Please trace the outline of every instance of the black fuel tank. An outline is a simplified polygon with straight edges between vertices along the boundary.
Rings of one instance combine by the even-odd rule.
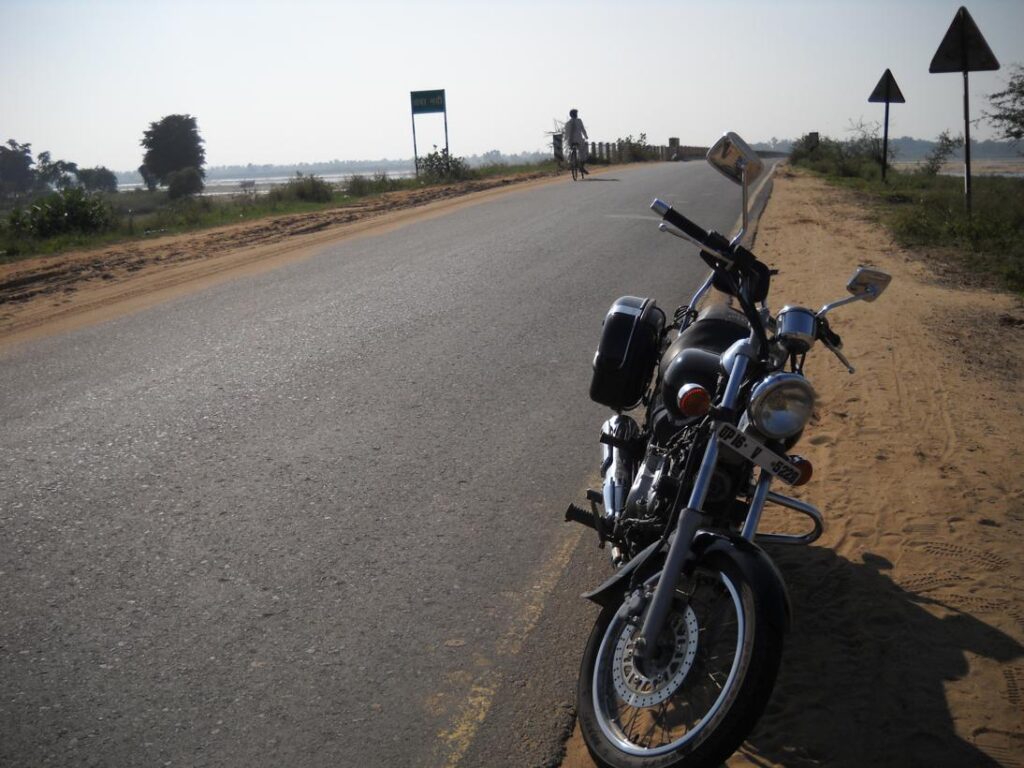
[[[677,395],[680,388],[686,384],[698,383],[714,395],[721,370],[720,365],[721,354],[737,341],[749,337],[749,328],[742,314],[726,306],[715,305],[703,311],[698,319],[679,335],[664,353],[661,362],[663,385],[662,389],[664,405],[674,419],[683,419],[678,407]]]

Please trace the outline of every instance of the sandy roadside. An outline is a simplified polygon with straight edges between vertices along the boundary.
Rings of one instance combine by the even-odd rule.
[[[857,373],[851,377],[825,349],[812,351],[806,370],[821,398],[815,422],[799,450],[814,463],[815,477],[801,495],[824,511],[827,530],[813,548],[772,548],[789,586],[795,615],[776,689],[765,717],[729,766],[1024,766],[1024,474],[1021,470],[1024,412],[1024,309],[1015,298],[938,281],[924,253],[910,253],[897,247],[850,195],[813,178],[784,170],[776,176],[773,194],[758,228],[757,254],[782,273],[773,280],[772,307],[798,302],[814,308],[843,295],[844,283],[859,263],[890,271],[894,281],[881,300],[836,310],[832,322]],[[564,768],[592,767],[577,730],[568,745]]]

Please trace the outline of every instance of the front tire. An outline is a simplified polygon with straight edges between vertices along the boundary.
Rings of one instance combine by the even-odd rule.
[[[779,617],[768,616],[764,601],[757,600],[757,590],[728,557],[712,556],[679,584],[673,606],[649,663],[647,678],[633,661],[633,647],[640,628],[630,623],[619,605],[609,605],[598,617],[584,653],[577,689],[579,721],[584,739],[595,762],[603,768],[718,768],[740,745],[763,712],[772,691],[781,656],[783,628]]]

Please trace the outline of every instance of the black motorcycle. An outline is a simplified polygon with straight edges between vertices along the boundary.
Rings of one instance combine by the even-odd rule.
[[[803,373],[806,354],[820,341],[853,372],[827,317],[838,306],[858,300],[874,301],[890,283],[889,274],[861,267],[846,286],[852,295],[816,310],[789,305],[773,316],[767,305],[772,271],[740,243],[747,228],[748,189],[765,172],[761,159],[734,133],[725,134],[707,153],[710,164],[743,188],[743,226],[732,240],[703,229],[658,199],[650,206],[664,219],[659,228],[694,243],[712,272],[688,304],[677,309],[671,321],[652,299],[625,296],[614,302],[606,317],[594,362],[590,397],[617,412],[601,427],[603,490],[589,492],[590,510],[571,505],[565,517],[596,529],[600,546],[609,548],[615,574],[585,597],[603,606],[584,653],[578,684],[578,717],[583,737],[596,763],[611,768],[717,767],[738,748],[765,709],[775,681],[790,613],[787,590],[777,569],[758,543],[808,544],[822,532],[822,516],[815,507],[770,489],[776,480],[799,486],[811,479],[811,462],[791,453],[811,417],[817,396]],[[812,526],[805,534],[757,533],[763,509],[769,502],[805,515]],[[714,287],[723,300],[700,309]]]

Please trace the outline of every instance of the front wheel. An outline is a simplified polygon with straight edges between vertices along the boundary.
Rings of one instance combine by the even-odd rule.
[[[578,711],[582,735],[593,758],[601,768],[716,768],[738,748],[764,710],[774,685],[782,650],[782,626],[757,599],[757,589],[728,558],[716,557],[698,567],[692,577],[681,580],[662,632],[642,672],[633,654],[639,629],[616,604],[605,608],[598,618],[584,654],[578,684]]]

